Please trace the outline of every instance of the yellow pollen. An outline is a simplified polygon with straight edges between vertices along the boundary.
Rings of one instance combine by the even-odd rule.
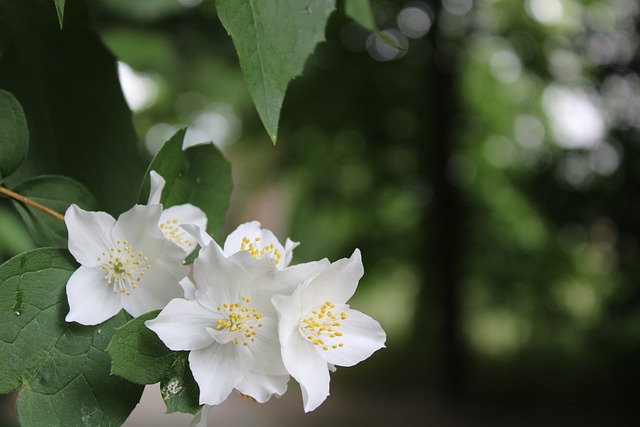
[[[172,241],[182,247],[194,247],[194,242],[190,239],[188,234],[183,231],[178,225],[178,219],[170,219],[159,224],[159,227],[167,239]],[[185,252],[191,252],[189,251],[185,249]]]
[[[282,255],[279,249],[272,243],[262,247],[260,246],[261,238],[259,237],[255,237],[252,242],[248,237],[244,236],[241,241],[240,250],[243,251],[249,251],[250,255],[255,259],[259,259],[265,256],[269,257],[273,260],[276,265],[279,264]]]
[[[342,332],[337,329],[341,326],[341,322],[336,321],[337,317],[331,310],[336,306],[329,301],[327,301],[313,310],[299,322],[299,329],[301,333],[311,344],[320,346],[325,351],[338,348],[343,347],[343,343],[329,345],[324,342],[323,338],[334,339],[344,336]],[[346,319],[346,312],[340,312],[341,321]]]
[[[231,342],[235,344],[241,344],[246,347],[252,342],[255,342],[255,337],[256,333],[254,329],[262,327],[262,324],[256,322],[263,316],[254,308],[248,306],[250,299],[242,295],[241,302],[225,303],[217,307],[218,312],[221,317],[217,319],[213,329],[219,331],[232,332],[237,333]]]
[[[107,284],[113,287],[114,294],[131,295],[131,290],[136,288],[145,272],[139,271],[140,265],[140,259],[143,255],[142,252],[134,253],[131,246],[128,246],[128,241],[117,241],[115,247],[109,248],[109,258],[103,260],[107,255],[107,251],[101,251],[101,257],[97,257],[97,261],[103,264],[100,267],[105,273],[103,277]],[[131,254],[123,257],[113,255],[120,254],[124,252]],[[146,268],[150,269],[151,265],[147,263]]]

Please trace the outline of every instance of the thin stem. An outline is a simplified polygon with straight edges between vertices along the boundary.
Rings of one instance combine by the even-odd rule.
[[[57,212],[26,197],[12,191],[4,187],[0,186],[0,193],[19,201],[25,204],[34,208],[42,211],[64,222],[64,216]]]

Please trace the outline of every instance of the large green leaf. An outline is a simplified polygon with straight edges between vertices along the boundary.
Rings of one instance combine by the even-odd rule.
[[[21,105],[12,94],[4,90],[0,90],[0,182],[7,176],[14,172],[22,163],[27,156],[29,137],[26,120]]]
[[[0,15],[11,28],[13,37],[0,58],[0,88],[10,91],[23,107],[30,133],[30,149],[24,165],[17,173],[24,171],[22,176],[13,175],[11,185],[34,175],[55,174],[68,176],[86,185],[104,209],[115,215],[129,208],[136,200],[137,192],[136,183],[142,179],[144,168],[130,114],[119,84],[116,60],[90,28],[85,1],[65,1],[64,28],[60,30],[55,8],[52,0],[0,0]]]
[[[28,180],[15,187],[14,191],[63,215],[70,204],[75,204],[86,210],[97,210],[97,203],[87,188],[78,182],[70,178],[62,176],[40,176]],[[35,241],[42,246],[67,247],[67,231],[65,223],[39,210],[16,201],[12,201],[28,228]]]
[[[247,86],[263,123],[272,140],[276,141],[279,117],[288,82],[302,72],[306,59],[313,51],[317,43],[325,39],[325,28],[329,16],[335,8],[335,0],[217,0],[216,5],[219,18],[233,40]]]
[[[167,408],[167,412],[185,412],[194,414],[200,409],[199,400],[199,389],[188,366],[188,352],[174,352],[168,349],[155,333],[145,326],[144,322],[155,318],[159,314],[159,309],[138,317],[117,329],[115,334],[107,350],[112,359],[112,373],[137,384],[152,384],[160,382],[161,386],[161,393]]]
[[[68,311],[65,286],[76,266],[68,252],[59,249],[41,248],[14,257],[0,267],[0,393],[6,393],[26,385],[18,396],[18,414],[22,426],[62,425],[67,426],[114,426],[122,424],[140,398],[142,388],[110,374],[110,360],[105,350],[116,328],[128,320],[123,312],[96,327],[87,327],[74,323],[65,323],[64,318]]]
[[[139,197],[139,203],[146,204],[148,199],[150,182],[149,177],[150,170],[154,170],[162,176],[166,182],[162,195],[161,201],[165,208],[186,203],[191,203],[204,211],[208,218],[207,230],[212,237],[219,239],[233,184],[230,166],[216,147],[211,144],[207,144],[190,147],[186,151],[182,150],[183,139],[186,132],[183,128],[164,144],[151,163],[144,178]]]

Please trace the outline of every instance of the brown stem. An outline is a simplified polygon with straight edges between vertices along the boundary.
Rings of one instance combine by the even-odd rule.
[[[19,201],[34,208],[42,211],[64,222],[64,216],[61,214],[45,206],[31,200],[26,197],[12,191],[4,187],[0,186],[0,193]]]

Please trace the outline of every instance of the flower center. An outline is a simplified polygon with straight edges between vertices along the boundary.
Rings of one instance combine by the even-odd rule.
[[[302,318],[299,324],[299,329],[302,335],[310,342],[315,345],[321,346],[326,352],[329,348],[336,349],[343,346],[343,343],[337,342],[330,343],[327,341],[338,339],[344,335],[339,329],[341,325],[340,320],[346,320],[347,317],[345,311],[335,315],[332,310],[336,306],[327,300],[324,304],[306,316]]]
[[[242,296],[241,302],[231,303],[226,303],[221,306],[217,307],[217,310],[222,313],[222,317],[218,319],[214,327],[216,331],[236,332],[237,333],[232,340],[234,344],[241,344],[247,347],[250,342],[255,342],[256,328],[260,328],[264,325],[258,321],[264,316],[255,309],[251,307],[249,298]]]
[[[272,243],[265,246],[261,248],[261,238],[257,237],[252,240],[245,236],[242,240],[240,250],[247,250],[251,255],[255,259],[259,259],[266,255],[272,259],[276,265],[279,264],[282,255],[279,249]]]
[[[194,241],[190,239],[188,234],[183,231],[178,225],[179,223],[177,219],[170,219],[158,225],[166,238],[172,241],[183,248],[185,251],[189,252],[194,246]]]
[[[102,252],[102,256],[96,259],[104,264],[100,267],[105,273],[104,278],[109,285],[113,286],[113,290],[114,294],[121,294],[130,295],[130,289],[135,289],[145,274],[144,270],[152,268],[148,262],[148,258],[144,256],[142,252],[134,252],[128,241],[118,241],[116,246]]]

